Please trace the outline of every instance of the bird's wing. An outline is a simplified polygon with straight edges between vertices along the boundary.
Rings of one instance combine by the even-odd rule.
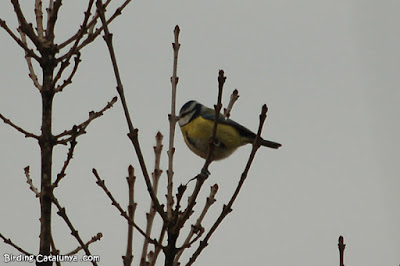
[[[241,136],[246,137],[253,139],[255,138],[256,134],[251,131],[245,127],[234,121],[230,119],[226,119],[224,115],[220,114],[219,116],[218,123],[221,124],[229,125],[233,127],[238,131]],[[215,114],[204,114],[201,116],[205,119],[213,121],[215,120]]]

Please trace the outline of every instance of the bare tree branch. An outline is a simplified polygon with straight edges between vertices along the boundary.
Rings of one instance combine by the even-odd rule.
[[[191,230],[179,251],[175,259],[174,264],[174,265],[178,265],[179,259],[183,253],[185,248],[189,248],[192,244],[200,238],[204,231],[204,229],[201,224],[209,208],[216,202],[215,197],[216,194],[218,190],[218,185],[216,184],[212,186],[211,185],[210,194],[208,198],[207,196],[206,202],[202,211],[195,224],[193,225],[192,226]],[[192,240],[193,234],[197,234],[196,238]]]
[[[27,131],[26,131],[20,127],[16,125],[10,120],[5,117],[0,113],[0,117],[3,121],[5,123],[9,125],[21,133],[25,135],[26,138],[31,137],[36,139],[39,140],[39,136],[36,135]]]
[[[116,201],[111,193],[105,185],[105,181],[101,179],[97,172],[97,170],[93,168],[92,171],[95,176],[97,180],[96,184],[100,186],[104,191],[107,195],[111,201],[113,206],[115,206],[123,217],[132,225],[138,230],[140,234],[150,241],[150,243],[151,243],[157,246],[161,246],[162,247],[160,243],[158,243],[156,239],[151,239],[134,221],[130,219],[127,213],[122,208],[118,202]]]
[[[40,197],[40,193],[38,189],[33,185],[33,181],[30,177],[30,173],[29,168],[31,167],[27,166],[24,168],[24,172],[27,179],[27,184],[28,184],[30,188],[34,193],[37,198]]]
[[[136,176],[134,174],[134,169],[131,164],[128,169],[128,175],[127,180],[129,191],[129,199],[128,212],[129,220],[134,220],[134,216],[137,204],[137,203],[134,202],[134,185],[136,180]],[[124,266],[128,266],[132,264],[133,258],[132,252],[133,240],[133,225],[128,223],[128,233],[127,246],[126,255],[122,256],[123,260]]]
[[[149,193],[154,204],[155,208],[160,215],[164,221],[167,221],[167,216],[164,211],[162,206],[161,206],[152,186],[146,166],[140,146],[138,139],[138,129],[134,128],[129,112],[124,93],[122,82],[120,76],[115,54],[112,42],[112,35],[109,31],[107,22],[104,15],[105,11],[104,5],[103,5],[101,0],[97,0],[96,4],[98,12],[104,28],[104,39],[107,45],[110,55],[117,84],[117,90],[120,97],[129,130],[128,136],[130,139],[135,149],[142,171]]]
[[[54,255],[59,255],[60,253],[60,252],[56,247],[55,245],[53,236],[51,234],[51,254]],[[56,261],[56,265],[58,266],[62,266],[61,265],[60,261]]]
[[[91,254],[88,248],[82,240],[77,230],[75,229],[67,215],[66,212],[65,208],[61,207],[56,197],[53,194],[52,199],[52,201],[57,207],[59,211],[56,213],[61,217],[62,217],[70,229],[71,231],[71,233],[76,239],[81,246],[87,256],[91,256]],[[97,264],[93,259],[92,264],[96,266]]]
[[[155,160],[154,172],[152,174],[152,179],[154,191],[157,196],[158,186],[159,180],[162,173],[162,170],[160,170],[161,151],[162,151],[163,146],[162,144],[163,136],[159,131],[156,135],[156,146],[154,146]],[[151,236],[151,234],[154,218],[155,218],[156,210],[155,210],[152,202],[150,202],[150,209],[148,213],[146,215],[147,222],[146,229],[146,235]],[[143,266],[147,263],[146,259],[148,248],[149,242],[147,238],[145,238],[144,241],[142,248],[142,252],[141,256],[140,265]],[[162,241],[159,240],[159,243],[162,243]]]
[[[72,79],[74,76],[78,68],[80,61],[81,63],[80,55],[81,55],[78,51],[76,55],[74,58],[74,66],[68,78],[64,80],[63,84],[59,85],[55,88],[55,93],[60,92],[67,86],[72,83]],[[63,61],[62,65],[64,63]]]
[[[228,105],[227,108],[224,108],[224,116],[227,118],[231,117],[230,116],[231,111],[235,102],[236,102],[239,97],[238,91],[236,88],[232,93],[230,97],[230,100]]]
[[[0,20],[0,25],[16,42],[20,47],[24,49],[27,56],[32,57],[39,62],[41,61],[41,58],[37,55],[34,52],[34,51],[27,46],[26,41],[25,43],[18,38],[8,27],[5,21],[1,19]]]
[[[104,112],[111,108],[115,103],[117,101],[117,97],[114,97],[103,109],[97,112],[93,111],[89,112],[89,118],[85,121],[78,125],[74,125],[72,129],[70,130],[66,130],[63,132],[55,136],[56,141],[57,139],[57,144],[66,144],[69,142],[71,142],[75,134],[75,138],[87,132],[85,130],[91,122],[104,114]],[[65,136],[70,136],[68,137]]]
[[[91,240],[90,240],[84,245],[87,247],[91,244],[97,241],[100,241],[103,236],[104,235],[100,232],[98,233],[97,234],[97,235],[92,237]],[[70,252],[65,255],[72,255],[76,254],[81,250],[83,249],[82,246],[78,246],[77,248]]]
[[[26,50],[25,53],[25,57],[27,64],[29,72],[29,76],[33,82],[34,85],[40,92],[42,88],[38,80],[37,74],[36,76],[32,63],[31,57],[30,57],[28,52]],[[18,31],[20,34],[22,43],[28,47],[27,41],[26,38],[26,34],[21,31],[20,27],[19,26]]]
[[[60,50],[67,46],[73,42],[78,38],[81,33],[81,27],[75,34],[60,44],[58,46]],[[92,16],[92,18],[87,24],[87,28],[89,32],[85,32],[85,34],[91,35],[90,31],[92,31],[98,20],[99,16],[97,12]],[[106,0],[108,1],[104,4],[106,8],[111,1],[112,0]]]
[[[51,15],[51,14],[53,11],[54,1],[49,1],[49,4],[47,9],[46,7],[47,18],[49,19]],[[45,31],[47,32],[47,28]],[[48,19],[47,22],[48,24]]]
[[[78,45],[81,39],[87,30],[87,23],[90,16],[90,11],[92,8],[94,1],[95,0],[90,0],[86,11],[85,13],[83,22],[79,31],[78,30],[78,35],[73,45],[70,49],[65,55],[65,59],[61,60],[56,60],[58,61],[62,61],[60,68],[57,73],[53,81],[53,86],[56,86],[55,85],[61,77],[63,72],[65,69],[69,64],[71,58],[75,53],[79,57],[78,50],[75,49]],[[77,68],[79,63],[79,59],[78,61],[75,61],[75,68]],[[71,71],[74,75],[75,70]],[[72,78],[71,75],[70,78]]]
[[[217,105],[215,105],[215,117],[213,130],[212,135],[209,141],[208,156],[207,154],[206,160],[200,174],[199,174],[193,179],[196,179],[196,184],[191,196],[189,197],[187,206],[183,213],[180,213],[179,208],[180,207],[178,203],[175,211],[175,217],[173,217],[171,224],[168,225],[167,234],[168,232],[168,245],[163,251],[165,255],[165,266],[172,266],[174,262],[176,254],[180,250],[176,247],[176,243],[179,236],[180,231],[184,226],[185,223],[193,212],[193,208],[196,203],[196,199],[200,191],[203,184],[210,174],[208,170],[209,165],[213,160],[213,154],[215,147],[215,138],[217,130],[219,116],[222,105],[221,101],[222,97],[223,86],[225,82],[226,78],[224,75],[224,71],[220,69],[218,79],[218,98]],[[178,196],[177,201],[179,203],[180,199],[187,187],[182,185],[177,195]]]
[[[193,208],[196,203],[196,199],[204,182],[208,178],[209,174],[208,168],[212,161],[212,157],[215,146],[215,139],[217,130],[218,122],[220,111],[222,107],[222,96],[223,88],[226,78],[224,75],[224,71],[220,69],[218,79],[218,96],[217,105],[214,106],[215,110],[215,117],[213,131],[209,146],[208,153],[207,157],[200,174],[195,177],[196,181],[196,184],[191,196],[190,196],[188,200],[188,204],[184,212],[179,219],[177,226],[181,228],[190,216],[192,212]]]
[[[76,140],[77,134],[77,126],[74,126],[72,130],[72,134],[70,143],[71,145],[68,152],[67,157],[67,158],[64,162],[63,166],[59,174],[57,174],[57,178],[56,179],[52,185],[52,189],[53,191],[55,187],[57,187],[62,178],[64,178],[66,174],[65,173],[68,166],[70,162],[73,157],[73,153],[76,145],[77,144]]]
[[[34,31],[31,23],[28,24],[22,11],[19,2],[19,0],[11,0],[12,5],[13,3],[15,13],[16,13],[20,26],[21,31],[27,35],[28,37],[34,44],[41,53],[43,49],[43,45]]]
[[[37,27],[38,37],[40,41],[43,41],[44,37],[43,19],[42,4],[42,0],[35,0],[35,8],[34,10],[36,19]]]
[[[96,29],[96,31],[92,33],[87,33],[87,38],[78,45],[75,49],[75,51],[79,51],[87,45],[94,41],[103,31],[104,30],[104,26],[99,27],[101,28]],[[132,0],[127,0],[118,8],[117,8],[113,15],[107,20],[107,25],[111,24],[114,20],[116,18],[120,15],[121,15],[123,10]],[[77,39],[79,34],[79,30],[76,34],[69,39],[59,45],[59,49],[61,49],[68,45]],[[94,17],[87,25],[87,29],[92,29],[95,25],[97,22],[99,15],[98,11],[97,13]],[[67,53],[57,59],[57,61],[61,61],[65,59],[67,57]],[[109,0],[103,5],[106,7],[110,1],[111,0]]]
[[[50,8],[50,5],[49,7],[47,24],[46,33],[46,38],[48,42],[53,43],[54,41],[55,34],[54,33],[55,25],[57,20],[58,14],[58,12],[62,4],[62,0],[57,0],[53,1],[53,0],[49,2],[53,2]]]
[[[8,239],[0,233],[0,238],[2,238],[4,242],[5,243],[11,246],[23,254],[28,255],[26,256],[31,256],[32,254],[26,251],[11,241],[12,240],[8,238]]]
[[[268,109],[264,103],[260,116],[260,121],[258,131],[255,139],[253,145],[248,161],[233,195],[232,196],[228,204],[223,206],[222,212],[205,237],[200,243],[199,247],[196,250],[193,255],[190,259],[186,266],[192,265],[205,247],[208,245],[208,241],[214,232],[220,224],[225,217],[232,211],[232,206],[238,195],[244,182],[246,179],[254,158],[257,151],[260,146],[261,134],[264,122],[265,122],[266,116]]]
[[[208,169],[209,166],[214,159],[213,157],[213,153],[215,148],[215,138],[218,126],[218,119],[219,121],[220,112],[222,108],[222,93],[224,84],[226,80],[223,69],[219,71],[218,82],[218,94],[217,105],[214,105],[215,113],[213,132],[212,136],[210,140],[209,148],[207,157],[202,171],[209,172]]]
[[[155,264],[157,260],[158,256],[162,249],[160,246],[156,246],[155,249],[156,250],[152,253],[149,253],[150,260],[150,266],[155,266]],[[162,243],[164,239],[166,231],[166,225],[165,222],[160,232],[160,234],[158,240],[159,243]],[[145,264],[146,266],[148,265],[146,264]]]
[[[340,266],[344,266],[344,252],[346,245],[345,243],[344,245],[344,240],[343,236],[340,236],[338,242],[338,246],[340,258]]]
[[[174,202],[173,195],[173,177],[174,173],[173,168],[173,156],[175,152],[174,144],[175,130],[177,119],[175,112],[176,110],[176,94],[177,84],[179,80],[179,77],[177,77],[177,69],[179,49],[180,48],[179,37],[180,29],[177,24],[174,30],[174,43],[172,43],[174,53],[173,70],[173,74],[171,78],[172,89],[171,98],[171,112],[168,117],[169,119],[170,130],[169,139],[169,149],[167,153],[168,155],[168,167],[167,174],[168,178],[167,191],[167,213],[168,219],[172,219],[172,207]]]

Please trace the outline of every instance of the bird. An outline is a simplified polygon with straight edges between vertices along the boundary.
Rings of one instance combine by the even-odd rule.
[[[189,149],[197,155],[204,159],[208,156],[209,142],[213,131],[215,115],[215,110],[207,107],[196,101],[192,100],[184,104],[180,110],[178,118],[178,122],[185,142]],[[238,148],[244,145],[254,142],[256,135],[255,133],[238,123],[219,114],[218,125],[214,143],[215,145],[211,160],[214,161],[224,159],[228,157]],[[279,143],[267,140],[261,139],[260,144],[270,148],[277,149],[283,145]]]

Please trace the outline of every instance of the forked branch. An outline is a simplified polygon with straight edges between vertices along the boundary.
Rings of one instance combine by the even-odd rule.
[[[218,190],[218,185],[216,184],[211,187],[210,191],[210,195],[207,197],[206,202],[202,211],[195,223],[192,227],[190,232],[187,237],[185,241],[177,255],[175,259],[174,264],[177,265],[180,257],[183,253],[186,248],[188,248],[196,241],[201,237],[204,231],[204,229],[202,226],[202,222],[207,212],[211,206],[212,205],[216,202],[215,196]],[[196,233],[196,236],[193,240],[193,237]]]
[[[70,229],[71,231],[71,233],[76,239],[84,251],[87,256],[91,256],[91,254],[88,248],[82,240],[77,230],[75,229],[66,213],[66,209],[62,207],[61,206],[58,201],[56,197],[52,196],[52,201],[56,206],[58,209],[58,210],[57,214],[63,219]],[[92,264],[95,266],[98,264],[93,259]]]
[[[216,221],[213,225],[210,230],[202,241],[201,240],[199,246],[196,250],[186,265],[188,266],[193,264],[204,248],[208,245],[208,241],[211,237],[224,218],[232,211],[232,206],[236,199],[241,189],[243,184],[247,177],[254,158],[257,151],[260,146],[261,134],[264,122],[265,122],[268,109],[264,103],[260,116],[260,121],[257,134],[253,144],[252,150],[251,152],[245,168],[242,174],[238,184],[228,204],[224,205],[221,213]]]
[[[57,144],[62,144],[66,145],[67,143],[72,141],[75,138],[81,135],[86,133],[85,129],[87,128],[92,121],[101,116],[105,113],[104,112],[111,108],[115,103],[117,101],[117,97],[114,97],[104,108],[99,111],[95,112],[93,111],[89,112],[89,118],[85,121],[81,123],[78,125],[74,125],[71,130],[66,130],[63,132],[55,136],[56,141],[57,139]]]
[[[95,0],[90,0],[87,9],[85,13],[83,22],[79,31],[78,30],[78,35],[73,45],[67,53],[63,56],[63,60],[57,60],[62,62],[60,67],[53,81],[52,87],[53,86],[54,88],[56,84],[61,77],[63,72],[70,63],[70,60],[73,55],[76,54],[78,58],[78,61],[75,61],[75,64],[74,69],[78,67],[79,61],[79,50],[75,50],[87,29],[87,23],[90,16],[90,11],[92,8],[94,1]],[[53,14],[57,14],[58,11],[56,11],[57,8],[55,3],[54,11],[53,11],[51,17],[50,15],[49,20],[50,22],[53,15]],[[49,25],[47,29],[48,31],[50,30],[54,31],[53,25]],[[66,85],[64,87],[69,84],[64,82],[61,86]],[[76,70],[72,70],[72,76],[73,76]],[[58,2],[62,2],[60,1],[55,1]],[[71,75],[70,78],[72,78]]]
[[[133,145],[140,164],[143,175],[146,183],[147,189],[149,193],[153,203],[156,210],[160,215],[164,221],[167,221],[167,216],[154,191],[154,189],[151,183],[149,175],[143,156],[139,142],[138,137],[138,129],[134,128],[130,115],[127,103],[126,102],[123,85],[121,79],[112,40],[112,35],[109,31],[107,21],[105,17],[105,8],[101,0],[97,0],[96,4],[98,12],[104,28],[104,39],[107,45],[111,59],[114,72],[117,84],[117,90],[120,97],[126,119],[128,126],[129,131],[128,136],[131,141]]]
[[[58,186],[59,182],[64,178],[66,174],[65,173],[68,166],[73,157],[74,150],[77,144],[76,140],[77,134],[77,126],[74,126],[72,130],[72,132],[70,144],[71,145],[69,149],[67,154],[67,158],[64,162],[63,166],[61,170],[57,175],[57,177],[53,184],[52,183],[52,188],[54,191],[54,188]]]
[[[96,184],[100,186],[104,191],[107,195],[111,201],[113,206],[115,206],[123,217],[127,220],[129,224],[135,227],[142,236],[149,240],[149,242],[157,246],[158,246],[162,247],[160,243],[157,242],[157,240],[151,238],[136,224],[122,208],[118,202],[115,199],[112,194],[105,185],[105,181],[100,178],[96,169],[93,168],[92,171],[97,180]]]
[[[16,36],[9,28],[4,20],[0,19],[0,25],[14,40],[19,46],[25,50],[27,56],[31,57],[40,62],[40,57],[34,53],[34,51],[28,47],[26,43],[25,43]]]
[[[101,232],[98,233],[90,239],[92,240],[90,240],[84,245],[87,247],[89,247],[89,245],[97,241],[100,241],[103,236]],[[76,254],[81,250],[83,249],[82,246],[78,246],[77,248],[70,252],[65,255],[72,255]]]
[[[21,31],[27,35],[28,37],[34,44],[39,51],[42,52],[44,47],[43,44],[35,33],[31,23],[27,22],[23,13],[21,9],[20,4],[18,0],[11,0],[11,4],[12,3],[19,22]]]

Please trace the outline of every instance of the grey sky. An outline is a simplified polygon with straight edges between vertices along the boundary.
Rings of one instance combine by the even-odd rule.
[[[231,118],[256,131],[261,105],[267,102],[270,112],[262,136],[284,144],[280,150],[260,149],[245,184],[230,215],[226,218],[198,260],[198,265],[329,265],[338,265],[337,238],[343,234],[346,243],[345,264],[355,266],[400,265],[400,178],[399,157],[400,45],[398,1],[324,1],[297,1],[134,1],[111,27],[127,98],[135,125],[139,128],[141,144],[149,169],[153,167],[154,136],[158,130],[164,134],[163,171],[167,168],[168,114],[170,107],[170,78],[172,71],[172,31],[177,23],[181,28],[181,46],[178,69],[179,80],[177,100],[179,107],[191,98],[211,107],[216,102],[218,69],[224,69],[227,77],[224,99],[226,105],[233,89],[239,89],[240,98],[233,110]],[[104,234],[102,241],[91,246],[91,253],[101,255],[101,265],[114,265],[120,262],[126,246],[126,224],[97,185],[90,171],[94,166],[121,204],[126,205],[127,199],[126,177],[128,164],[133,164],[138,175],[136,198],[139,204],[136,216],[139,223],[143,224],[149,201],[132,147],[126,136],[127,130],[119,101],[116,106],[90,125],[86,135],[79,138],[74,158],[56,194],[84,239],[88,240],[99,231]],[[29,164],[35,184],[39,187],[40,159],[38,145],[1,122],[0,127],[0,205],[1,215],[0,232],[30,251],[37,252],[39,229],[39,204],[24,181],[23,168]],[[106,47],[102,39],[83,50],[81,67],[72,84],[55,98],[54,131],[59,132],[86,119],[89,111],[100,109],[117,94]],[[38,133],[40,129],[40,96],[28,77],[24,54],[2,29],[0,35],[0,113],[28,130]],[[249,146],[240,149],[228,159],[212,164],[204,192],[198,201],[198,208],[203,206],[209,186],[218,183],[217,202],[207,216],[209,227],[233,192],[250,151]],[[185,182],[199,172],[204,160],[189,152],[177,128],[176,137],[175,185]],[[59,41],[75,32],[82,18],[85,7],[76,1],[64,1],[57,30]],[[61,219],[54,214],[54,239],[61,252],[68,252],[78,246]],[[17,26],[11,3],[0,1],[0,15],[14,30]],[[55,152],[54,173],[58,172],[66,156],[67,149],[59,148]],[[18,253],[4,244],[0,244],[0,252]],[[137,233],[135,248],[141,247],[142,239]]]

